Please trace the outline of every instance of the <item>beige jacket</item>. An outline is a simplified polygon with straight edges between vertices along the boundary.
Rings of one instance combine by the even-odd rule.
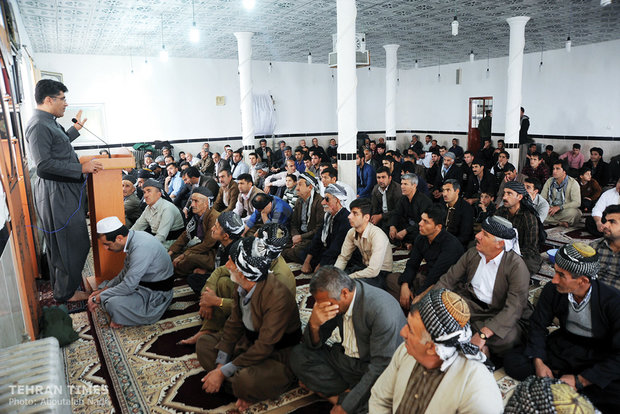
[[[446,414],[456,413],[489,414],[503,413],[503,403],[501,394],[492,373],[480,362],[469,360],[460,354],[449,368],[439,385],[425,412],[429,414],[439,413]],[[403,342],[396,351],[389,365],[375,383],[371,391],[371,396],[369,402],[369,413],[375,414],[396,412],[406,390],[411,373],[417,362],[407,351]]]

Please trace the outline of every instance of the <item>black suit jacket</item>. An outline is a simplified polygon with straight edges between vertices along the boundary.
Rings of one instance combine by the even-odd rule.
[[[306,254],[312,254],[314,261],[322,266],[330,265],[334,265],[340,253],[342,245],[347,233],[351,227],[348,216],[351,213],[344,207],[335,215],[331,233],[328,234],[326,241],[326,246],[324,246],[321,240],[322,231],[317,231],[314,236]]]
[[[596,348],[601,358],[583,371],[575,374],[580,374],[589,381],[604,389],[610,382],[620,380],[620,291],[595,279],[592,283],[592,289],[590,301],[593,338],[588,338],[592,347]],[[568,294],[562,294],[558,292],[555,285],[548,283],[543,289],[535,309],[530,318],[530,329],[525,354],[532,358],[547,359],[546,339],[548,334],[547,327],[551,325],[554,318],[558,318],[561,328],[550,335],[565,333],[571,335],[566,329],[569,303]]]
[[[450,212],[448,210],[447,214],[446,220],[450,219],[446,227],[445,225],[447,231],[457,237],[462,244],[466,247],[471,240],[473,240],[473,218],[474,214],[472,206],[461,197],[459,197],[454,207],[454,212],[451,218],[449,217]],[[445,203],[443,205],[447,211],[448,209]]]
[[[446,180],[451,179],[455,179],[461,184],[463,176],[462,171],[456,164],[453,164],[447,172],[443,178],[441,172],[444,166],[439,166],[436,177],[435,176],[434,188],[441,191],[442,187]]]

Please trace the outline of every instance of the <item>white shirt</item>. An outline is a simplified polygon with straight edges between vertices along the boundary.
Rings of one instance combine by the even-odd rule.
[[[491,304],[496,277],[499,265],[503,256],[504,252],[503,249],[496,257],[487,263],[485,256],[479,252],[481,259],[471,282],[474,292],[479,300],[487,304]]]
[[[620,204],[620,195],[617,191],[615,186],[614,188],[608,190],[603,193],[592,210],[592,216],[602,217],[604,211],[607,206],[611,205]]]
[[[353,309],[356,295],[356,291],[354,291],[354,295],[352,300],[347,311],[343,317],[343,335],[342,346],[343,346],[345,355],[352,358],[359,358],[359,352],[352,318],[353,314]]]

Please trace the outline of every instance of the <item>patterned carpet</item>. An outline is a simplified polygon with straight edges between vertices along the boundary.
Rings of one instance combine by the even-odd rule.
[[[170,413],[193,412],[226,413],[234,412],[234,398],[225,394],[207,395],[201,391],[200,380],[204,373],[197,360],[193,347],[176,345],[177,341],[194,334],[200,325],[197,298],[186,285],[176,282],[173,303],[158,323],[149,326],[109,329],[107,315],[99,309],[90,320],[87,312],[72,314],[75,329],[80,333],[80,339],[63,349],[69,385],[108,385],[110,393],[90,398],[73,399],[72,407],[74,413],[109,413],[113,412],[130,413]],[[276,400],[266,401],[253,405],[247,412],[252,413],[272,412],[277,413],[295,412],[299,414],[329,412],[329,404],[309,392],[296,388],[286,393]],[[308,322],[314,302],[309,292],[308,282],[311,276],[301,274],[299,265],[292,264],[291,268],[297,279],[297,301],[303,326]],[[547,230],[549,237],[542,251],[559,246],[571,240],[593,241],[592,237],[574,228],[553,228]],[[530,289],[530,300],[534,302],[541,289],[553,275],[553,267],[545,260],[542,269],[534,278],[535,282]],[[493,373],[506,402],[519,382],[505,375],[502,368]],[[394,250],[394,272],[403,272],[409,252],[402,250]],[[340,341],[335,333],[331,341]]]

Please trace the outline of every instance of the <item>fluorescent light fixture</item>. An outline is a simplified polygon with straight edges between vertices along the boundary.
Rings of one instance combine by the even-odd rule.
[[[457,16],[454,16],[454,19],[451,24],[452,35],[455,36],[459,35],[458,34],[459,23],[457,19]]]
[[[601,0],[600,3],[601,7],[604,7],[610,5],[612,2],[612,0]]]

